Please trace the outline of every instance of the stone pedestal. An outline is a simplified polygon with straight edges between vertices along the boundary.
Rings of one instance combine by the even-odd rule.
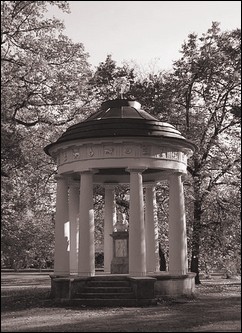
[[[113,239],[113,258],[111,262],[111,274],[128,274],[129,272],[129,262],[128,258],[129,252],[129,245],[128,247],[129,242],[128,240],[129,236],[128,231],[116,231],[118,232],[113,232],[111,235]]]

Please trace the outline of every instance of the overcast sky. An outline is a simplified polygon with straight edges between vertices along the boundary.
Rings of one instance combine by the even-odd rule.
[[[69,1],[71,10],[71,14],[64,14],[57,9],[49,11],[49,14],[63,20],[66,27],[65,34],[69,36],[74,42],[81,42],[90,56],[89,61],[93,66],[97,66],[100,62],[105,61],[107,54],[111,54],[113,59],[120,65],[125,61],[134,61],[139,65],[145,68],[151,67],[154,63],[156,69],[167,69],[171,68],[172,62],[179,58],[179,50],[183,42],[187,37],[189,33],[195,32],[200,36],[210,28],[213,21],[221,22],[220,26],[222,30],[229,30],[241,27],[241,1]]]

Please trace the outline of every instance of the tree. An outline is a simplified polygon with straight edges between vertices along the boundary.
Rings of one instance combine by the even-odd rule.
[[[3,1],[1,5],[2,19],[1,41],[2,45],[2,66],[3,118],[4,122],[12,121],[12,122],[30,127],[39,123],[43,123],[60,125],[73,120],[78,108],[87,101],[86,83],[90,74],[89,66],[87,62],[87,55],[82,44],[75,44],[62,33],[63,25],[60,21],[53,19],[44,19],[43,14],[46,10],[47,4],[56,5],[67,12],[68,6],[66,1]],[[69,107],[74,105],[74,110]],[[77,95],[79,105],[77,105]]]
[[[192,34],[182,48],[182,58],[174,64],[173,87],[172,91],[176,97],[176,104],[184,110],[185,130],[186,137],[196,142],[197,148],[188,169],[193,178],[194,202],[192,254],[191,267],[192,271],[197,273],[196,283],[199,283],[199,256],[201,241],[201,235],[203,227],[203,215],[206,200],[221,183],[229,185],[229,179],[233,178],[230,173],[236,173],[240,161],[239,154],[239,121],[235,112],[240,108],[240,31],[236,30],[229,32],[221,32],[217,23],[213,23],[211,29],[198,40],[196,35]]]
[[[197,146],[197,150],[189,161],[188,170],[189,174],[186,183],[189,188],[189,195],[192,200],[192,206],[193,216],[188,216],[188,233],[191,237],[189,241],[191,248],[191,270],[196,273],[196,283],[200,283],[199,276],[200,251],[204,252],[202,240],[206,239],[205,234],[214,232],[212,224],[207,217],[212,215],[212,206],[207,203],[220,196],[220,207],[217,202],[216,207],[221,209],[221,199],[228,190],[232,197],[225,200],[232,201],[233,193],[238,190],[240,182],[238,176],[240,172],[240,29],[222,32],[218,23],[213,23],[211,28],[200,38],[195,34],[190,34],[187,41],[182,45],[181,58],[174,62],[172,71],[148,75],[144,78],[136,79],[132,87],[131,93],[142,103],[143,107],[163,121],[166,121],[176,126],[186,138],[192,140]],[[217,214],[216,220],[223,221],[223,230],[227,229],[226,224]],[[238,228],[234,227],[234,240],[238,237]],[[238,216],[238,205],[235,206],[236,215]]]
[[[52,177],[56,170],[54,162],[44,154],[43,147],[56,139],[65,128],[82,117],[89,102],[88,87],[88,81],[91,76],[90,66],[87,61],[88,56],[85,52],[82,43],[75,44],[63,34],[64,25],[57,19],[46,19],[44,15],[48,5],[54,5],[65,11],[69,12],[69,7],[66,1],[1,1],[1,59],[2,79],[1,83],[2,101],[2,189],[2,219],[3,223],[2,232],[2,250],[10,256],[21,255],[20,250],[30,246],[28,256],[35,246],[35,253],[41,252],[44,246],[40,244],[44,241],[47,249],[51,239],[44,234],[48,229],[53,238],[53,230],[54,196],[55,184]],[[29,245],[22,243],[24,236],[23,230],[32,230],[35,241],[31,242],[29,238]],[[24,246],[17,248],[16,240]],[[38,238],[39,232],[43,237]]]
[[[201,234],[201,245],[200,255],[202,259],[200,262],[200,266],[209,276],[209,271],[214,268],[224,272],[227,277],[237,274],[241,272],[240,265],[241,236],[240,223],[240,189],[229,182],[225,186],[224,184],[218,185],[219,189],[215,188],[206,199],[203,206],[206,207],[203,214],[203,226]]]
[[[121,67],[117,66],[116,62],[112,59],[111,55],[108,55],[104,62],[101,62],[94,73],[92,78],[89,83],[90,83],[91,90],[95,100],[98,104],[109,99],[114,99],[122,97],[125,98],[134,82],[135,76],[134,69],[129,66],[125,64]]]

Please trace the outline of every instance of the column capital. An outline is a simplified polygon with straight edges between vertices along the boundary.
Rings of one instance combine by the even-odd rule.
[[[90,168],[92,169],[87,169],[79,171],[80,174],[94,174],[99,172],[99,169],[94,169]]]
[[[69,177],[68,178],[68,183],[70,187],[79,188],[80,184],[79,180],[74,180],[73,178]]]
[[[180,170],[174,170],[173,172],[168,175],[171,176],[179,176],[186,175],[186,173],[185,173]]]
[[[55,176],[54,174],[54,179],[57,180],[67,180],[66,176],[60,174],[56,174]]]
[[[173,172],[168,176],[179,176],[184,174],[184,173],[178,170],[177,170]]]
[[[130,173],[142,173],[148,168],[146,167],[134,168],[130,167],[132,168],[126,168],[125,170]]]
[[[168,178],[177,177],[181,176],[181,180],[183,183],[185,179],[187,174],[182,172],[177,171],[175,172],[174,172],[168,176],[170,177]]]

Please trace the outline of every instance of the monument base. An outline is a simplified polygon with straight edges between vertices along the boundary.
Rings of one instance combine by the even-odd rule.
[[[195,279],[196,273],[194,273],[190,272],[184,275],[173,275],[168,272],[160,272],[162,273],[158,273],[150,274],[148,275],[156,279],[154,287],[155,296],[156,298],[173,297],[187,296],[191,296],[194,294],[195,288]]]
[[[111,264],[111,274],[128,274],[129,272],[129,267],[128,258],[116,257],[117,258],[113,258]]]
[[[146,301],[151,304],[153,300],[164,299],[171,297],[176,298],[184,296],[193,296],[195,289],[195,273],[188,273],[184,275],[172,275],[168,272],[152,273],[144,277],[135,277],[124,274],[123,276],[121,272],[114,274],[106,274],[89,277],[85,276],[63,276],[51,275],[51,296],[55,299],[64,299],[69,300],[74,299],[78,299],[83,290],[88,289],[93,282],[99,293],[100,286],[104,281],[105,289],[108,285],[111,287],[116,287],[120,280],[122,284],[125,282],[130,287],[133,294],[132,299],[138,301],[134,304],[144,305]],[[117,271],[119,266],[114,266]],[[108,293],[106,298],[110,298]],[[125,267],[122,262],[122,267]],[[114,301],[113,305],[116,304]]]

